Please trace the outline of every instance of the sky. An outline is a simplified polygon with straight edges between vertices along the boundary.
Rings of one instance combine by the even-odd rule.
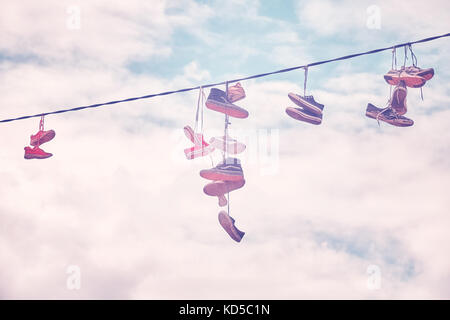
[[[449,40],[445,38],[412,46],[420,67],[433,67],[436,75],[423,87],[423,101],[419,89],[408,89],[408,117],[415,121],[413,127],[399,128],[364,117],[367,102],[384,108],[391,92],[382,75],[391,68],[391,51],[309,68],[306,92],[325,105],[322,125],[315,126],[288,118],[284,108],[294,105],[287,96],[289,92],[303,94],[304,74],[302,70],[241,82],[247,96],[237,104],[250,112],[248,119],[231,119],[230,135],[246,143],[247,149],[240,157],[247,185],[230,194],[230,213],[239,228],[247,233],[239,244],[230,239],[219,224],[217,199],[204,194],[202,188],[209,182],[199,176],[199,171],[217,164],[223,156],[217,151],[210,157],[187,160],[182,151],[192,145],[183,135],[183,126],[194,124],[198,91],[189,92],[46,117],[45,127],[56,131],[56,139],[41,147],[54,155],[45,161],[22,159],[30,135],[38,132],[39,118],[0,124],[0,299],[450,299],[450,224],[448,191],[450,187],[450,68],[448,64]],[[37,2],[5,0],[0,13],[0,119],[196,86],[267,72],[450,32],[449,1],[282,1],[245,0],[215,1],[173,0],[87,1],[45,0]],[[204,107],[204,132],[206,139],[223,134],[223,115]],[[397,51],[399,65],[403,64],[404,52]]]

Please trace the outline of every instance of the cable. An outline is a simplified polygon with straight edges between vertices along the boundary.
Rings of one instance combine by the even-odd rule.
[[[283,73],[307,67],[315,66],[332,62],[337,61],[345,60],[357,57],[359,56],[372,54],[400,47],[409,46],[413,44],[422,43],[432,41],[440,38],[449,37],[450,33],[431,37],[415,41],[403,43],[388,47],[376,49],[370,51],[348,55],[337,58],[315,62],[305,65],[293,67],[265,73],[245,77],[237,79],[223,81],[221,82],[193,87],[153,94],[119,100],[71,108],[54,111],[32,115],[23,116],[15,118],[0,120],[0,123],[4,123],[9,122],[50,115],[82,110],[92,108],[96,108],[104,106],[150,98],[195,90],[201,88],[199,87],[205,88],[223,85],[227,83],[233,83],[246,80],[264,77],[271,75]]]

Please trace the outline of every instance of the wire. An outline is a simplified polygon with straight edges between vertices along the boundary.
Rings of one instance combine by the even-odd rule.
[[[246,80],[264,77],[271,75],[289,72],[295,70],[307,67],[310,67],[337,61],[346,60],[360,56],[372,54],[400,47],[409,46],[413,44],[422,43],[432,41],[440,38],[449,37],[450,33],[431,37],[415,41],[409,42],[372,50],[365,52],[353,54],[331,59],[316,62],[305,65],[293,67],[265,73],[249,76],[237,79],[223,81],[221,82],[193,87],[153,94],[146,95],[138,97],[129,98],[102,103],[95,104],[64,109],[32,115],[23,116],[15,118],[0,120],[0,123],[4,123],[9,122],[50,115],[82,110],[92,108],[96,108],[104,106],[127,102],[138,100],[147,99],[155,97],[190,91],[198,89],[201,87],[205,88],[223,85],[227,83],[233,83]]]

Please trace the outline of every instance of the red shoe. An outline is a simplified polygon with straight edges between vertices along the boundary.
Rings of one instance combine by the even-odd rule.
[[[227,203],[227,201],[224,195],[225,194],[243,187],[245,183],[245,180],[241,180],[239,181],[217,181],[207,184],[203,189],[204,193],[210,196],[217,196],[219,199],[219,206],[224,207]]]
[[[406,98],[407,96],[407,90],[404,82],[402,80],[399,85],[395,87],[391,99],[391,107],[398,115],[402,115],[406,114],[407,110]]]
[[[55,137],[55,131],[53,130],[45,131],[41,130],[35,135],[31,135],[30,141],[30,145],[34,146],[38,146],[45,143],[50,141],[51,140]]]
[[[240,242],[245,234],[245,232],[243,232],[236,228],[235,224],[235,220],[224,211],[221,211],[218,216],[219,222],[224,229],[229,235],[231,238],[237,242]]]
[[[25,148],[25,153],[24,158],[27,159],[45,159],[50,157],[53,155],[50,153],[48,153],[44,151],[37,146],[33,147],[35,148],[25,147],[24,150]]]

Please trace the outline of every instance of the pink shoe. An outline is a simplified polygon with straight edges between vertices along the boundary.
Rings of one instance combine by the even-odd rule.
[[[48,153],[44,151],[37,146],[33,147],[35,148],[25,147],[24,150],[25,148],[25,153],[24,158],[27,159],[45,159],[50,157],[53,155],[50,153]]]
[[[224,211],[221,211],[218,216],[219,222],[224,229],[229,235],[232,239],[238,242],[240,242],[245,234],[246,233],[241,231],[235,227],[235,220]]]
[[[207,184],[203,189],[204,193],[210,196],[217,196],[219,199],[219,206],[224,207],[227,203],[227,201],[224,195],[229,192],[239,189],[243,187],[245,183],[245,180],[242,180],[238,181],[217,181]]]
[[[55,131],[53,130],[45,131],[41,130],[35,135],[31,135],[30,140],[30,145],[34,146],[38,146],[45,143],[50,141],[51,140],[55,137]]]
[[[208,146],[208,143],[205,142],[203,135],[199,133],[195,133],[193,129],[192,129],[189,125],[184,127],[184,132],[186,136],[190,141],[196,145],[199,145]]]
[[[239,82],[234,85],[235,86],[230,86],[228,89],[228,95],[227,93],[228,100],[232,103],[233,103],[242,99],[246,97],[245,92],[240,83]]]

